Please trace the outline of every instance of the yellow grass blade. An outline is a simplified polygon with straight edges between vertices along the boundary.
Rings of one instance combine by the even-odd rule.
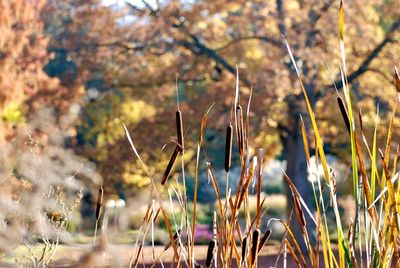
[[[301,76],[297,67],[297,65],[295,61],[290,47],[286,39],[284,39],[284,40],[286,44],[289,55],[294,66],[297,74],[306,103],[309,115],[310,116],[312,125],[316,139],[316,144],[318,148],[319,152],[320,150],[321,163],[323,167],[325,179],[328,184],[330,180],[329,175],[325,154],[323,148],[322,140],[320,136],[314,114],[309,100],[308,95],[302,81]]]

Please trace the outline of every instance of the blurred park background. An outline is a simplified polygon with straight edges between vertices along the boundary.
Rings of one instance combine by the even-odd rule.
[[[358,103],[355,111],[361,110],[366,137],[371,140],[379,103],[378,147],[384,145],[390,115],[397,98],[393,77],[394,66],[400,64],[400,4],[398,0],[345,1],[346,66],[341,66],[338,27],[339,0],[262,0],[258,1],[226,0],[0,0],[0,131],[1,185],[0,218],[8,231],[2,232],[0,251],[7,251],[21,244],[33,244],[35,240],[28,236],[33,227],[39,234],[46,233],[37,226],[28,226],[26,222],[43,221],[43,212],[67,222],[65,226],[75,241],[86,241],[93,231],[97,188],[103,183],[106,203],[109,209],[109,224],[114,226],[116,235],[111,237],[118,243],[132,242],[141,223],[149,201],[153,198],[149,180],[131,150],[124,132],[123,123],[128,127],[138,151],[158,184],[174,147],[175,132],[176,90],[179,94],[179,105],[183,115],[185,138],[185,161],[189,202],[192,198],[196,147],[202,115],[213,103],[204,140],[204,151],[200,159],[198,233],[197,242],[207,242],[212,234],[211,223],[216,197],[212,186],[207,180],[205,161],[211,161],[221,188],[225,190],[224,152],[226,127],[230,119],[236,80],[236,65],[239,71],[240,103],[245,109],[252,89],[252,103],[250,109],[250,139],[256,153],[258,148],[264,148],[263,191],[267,196],[268,217],[286,217],[286,189],[282,181],[282,169],[286,171],[311,204],[312,189],[307,182],[307,169],[300,129],[300,114],[310,130],[306,108],[295,70],[291,63],[283,37],[288,40],[299,67],[324,140],[325,151],[329,156],[328,162],[335,167],[341,194],[340,204],[344,210],[343,217],[350,217],[354,205],[347,193],[352,191],[351,181],[345,179],[350,171],[349,139],[336,102],[337,90],[342,90],[340,67],[345,68],[352,92],[353,103]],[[239,176],[237,147],[234,148],[231,182],[232,191]],[[157,241],[162,244],[168,240],[162,221],[156,228]],[[397,116],[394,123],[393,141],[398,141],[400,130]],[[314,146],[312,134],[308,132],[312,155]],[[174,180],[178,176],[180,167],[175,167]]]

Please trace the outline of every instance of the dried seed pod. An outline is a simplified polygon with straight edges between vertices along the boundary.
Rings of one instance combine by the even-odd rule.
[[[212,266],[212,262],[214,258],[214,253],[217,247],[217,243],[216,239],[211,239],[213,240],[210,240],[208,247],[206,261],[206,267],[208,268]]]
[[[238,136],[238,142],[240,155],[244,154],[243,153],[244,147],[243,124],[243,113],[241,105],[237,105],[236,109],[237,117],[237,124],[238,130],[237,128]]]
[[[359,117],[360,127],[362,135],[364,135],[363,121],[361,111],[361,110],[360,108],[358,115]]]
[[[174,163],[178,155],[181,150],[180,146],[178,145],[177,145],[172,155],[164,173],[161,183],[163,185],[165,184],[170,174]]]
[[[255,229],[253,232],[252,237],[251,258],[251,265],[253,265],[254,264],[257,257],[259,243],[260,241],[260,231],[259,229]]]
[[[261,250],[264,246],[268,240],[272,233],[272,230],[270,229],[268,229],[263,236],[260,241],[258,251],[262,251]]]
[[[177,140],[183,151],[184,146],[183,131],[183,127],[182,114],[180,110],[179,109],[176,113],[176,118],[177,136]]]
[[[296,213],[297,216],[300,223],[303,229],[304,227],[305,229],[306,223],[305,217],[304,215],[299,198],[296,196],[292,196],[293,198],[294,206]]]
[[[349,116],[347,110],[345,106],[344,101],[341,97],[338,97],[337,100],[341,113],[347,129],[350,134],[350,125]]]
[[[98,194],[96,208],[96,220],[98,221],[100,217],[102,204],[103,202],[103,197],[104,191],[102,186],[101,186],[98,191]]]
[[[229,124],[227,128],[226,134],[226,138],[225,157],[225,168],[226,172],[229,172],[231,165],[232,150],[233,134],[233,129],[231,124]]]
[[[173,237],[175,243],[176,243],[178,239],[181,232],[181,229],[178,229],[175,233]],[[164,250],[167,250],[171,245],[172,244],[171,241],[165,246]]]
[[[247,244],[247,237],[244,237],[242,241],[242,253],[241,257],[243,263],[244,262],[246,258]]]

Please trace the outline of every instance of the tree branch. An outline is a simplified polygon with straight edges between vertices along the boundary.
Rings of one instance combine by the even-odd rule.
[[[386,34],[384,39],[370,52],[357,69],[347,76],[347,82],[350,83],[356,79],[369,70],[369,66],[374,59],[378,57],[380,53],[385,47],[388,43],[397,42],[393,38],[393,33],[400,29],[400,19],[391,26],[389,30]],[[327,85],[318,93],[317,97],[321,97],[325,95],[328,89],[333,87],[333,85]],[[341,79],[334,82],[338,90],[343,87],[343,83]]]
[[[209,48],[201,42],[200,41],[195,35],[191,34],[190,35],[190,36],[193,41],[194,42],[189,42],[184,40],[178,41],[176,43],[188,49],[194,53],[200,55],[204,55],[214,60],[227,70],[229,72],[234,75],[236,75],[236,68],[230,64],[219,54],[214,50]],[[252,84],[245,78],[240,79],[247,85],[245,86],[249,86]]]
[[[276,6],[278,14],[279,19],[278,26],[280,34],[286,36],[287,31],[286,30],[286,26],[284,22],[284,13],[283,4],[282,0],[276,0]]]
[[[281,48],[282,46],[282,42],[273,38],[267,36],[259,35],[254,35],[250,36],[244,36],[236,38],[232,40],[226,44],[222,46],[215,49],[215,51],[219,51],[227,48],[232,45],[233,45],[242,41],[251,40],[259,40],[264,42],[269,43],[275,47]]]
[[[315,36],[319,31],[315,29],[315,27],[322,15],[327,12],[329,8],[330,8],[334,1],[332,0],[331,0],[326,2],[325,3],[321,8],[320,10],[316,11],[315,10],[311,8],[308,15],[310,24],[310,28],[311,30],[307,33],[307,37],[305,43],[306,48],[311,46]]]

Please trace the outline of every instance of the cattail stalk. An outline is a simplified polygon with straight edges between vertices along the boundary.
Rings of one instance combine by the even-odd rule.
[[[227,128],[226,134],[226,138],[225,157],[225,161],[226,181],[226,190],[225,197],[227,201],[226,203],[227,205],[228,203],[227,197],[228,199],[229,183],[229,172],[231,165],[232,150],[233,134],[233,128],[231,124],[229,124]]]
[[[261,147],[258,152],[258,160],[257,167],[258,165],[257,188],[257,211],[256,215],[257,215],[256,222],[256,226],[258,229],[260,220],[261,198],[261,189],[262,179],[262,175],[263,169],[262,171],[263,159],[263,150]]]
[[[185,175],[184,158],[183,160],[184,148],[184,144],[183,125],[182,114],[178,105],[178,109],[176,112],[176,120],[177,136],[177,140],[179,144],[180,148],[180,149],[177,154],[180,152],[181,156],[182,154],[181,161],[181,167],[184,195],[182,196],[184,207],[184,212],[186,229],[188,230],[189,228],[189,218],[187,206],[186,182]],[[192,240],[190,236],[191,236],[191,232],[187,232],[188,249],[189,248],[191,248],[190,244]],[[192,251],[188,250],[188,255],[189,260],[192,260],[191,255]],[[169,173],[166,177],[164,173],[163,181],[165,182],[168,177]],[[190,261],[190,268],[192,264],[192,261]],[[170,158],[174,157],[175,151],[172,157]],[[171,167],[171,169],[173,164],[172,162]]]

